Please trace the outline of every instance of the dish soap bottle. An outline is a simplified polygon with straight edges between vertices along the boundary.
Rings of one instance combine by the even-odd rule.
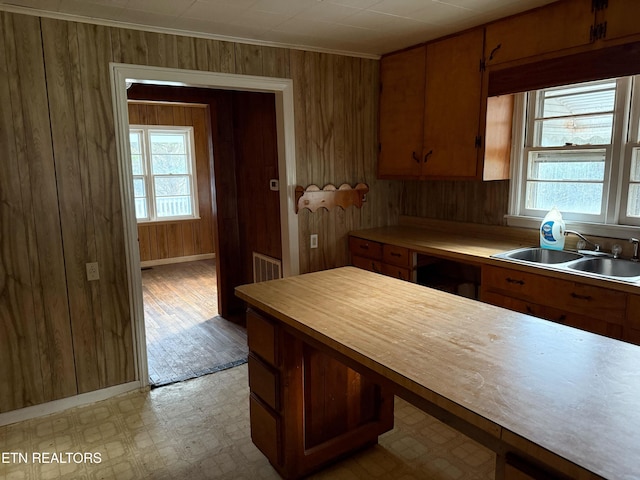
[[[564,233],[565,229],[565,223],[559,210],[554,206],[546,215],[542,221],[540,229],[540,247],[548,249],[560,250],[564,249],[565,237]]]

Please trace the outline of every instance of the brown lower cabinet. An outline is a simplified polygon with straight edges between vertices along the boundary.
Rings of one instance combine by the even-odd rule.
[[[407,248],[390,244],[386,244],[351,236],[349,239],[349,247],[352,265],[357,267],[403,280],[415,282],[416,278],[415,268],[416,262],[416,254]]]
[[[482,267],[481,290],[481,300],[488,303],[592,332],[618,339],[623,339],[623,328],[626,322],[627,294],[623,292],[506,268],[486,265]]]
[[[277,319],[251,308],[247,313],[247,329],[249,349],[250,422],[252,440],[282,477],[288,479],[300,478],[345,455],[363,447],[377,443],[378,436],[393,427],[393,394],[319,350],[306,339],[286,328]]]

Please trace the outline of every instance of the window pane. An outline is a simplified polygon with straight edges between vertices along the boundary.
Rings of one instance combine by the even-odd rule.
[[[134,175],[141,175],[144,173],[143,168],[142,147],[142,143],[141,132],[130,132],[130,147],[131,155],[132,171]]]
[[[546,211],[555,206],[562,212],[581,213],[599,215],[601,211],[603,191],[603,185],[599,183],[546,182],[528,181],[526,185],[526,208]]]
[[[154,154],[152,157],[152,169],[154,174],[188,174],[188,169],[187,156],[181,154],[177,155],[173,154]]]
[[[538,141],[536,146],[546,147],[563,146],[568,144],[581,145],[597,145],[610,144],[611,140],[613,123],[613,114],[598,115],[575,117],[556,118],[547,120],[537,120],[535,125]]]
[[[143,178],[134,178],[133,181],[134,193],[134,197],[144,197],[146,196],[146,192],[144,180]]]
[[[603,148],[596,150],[570,150],[536,151],[529,152],[529,163],[528,178],[542,180],[562,180],[603,181],[605,169],[605,158],[606,152]]]
[[[130,132],[130,148],[131,154],[141,154],[142,152],[141,147],[140,132]]]
[[[539,117],[548,118],[548,117],[571,116],[589,113],[606,112],[614,111],[616,82],[610,82],[604,85],[590,85],[579,87],[565,88],[557,90],[547,91],[543,93],[542,111]]]
[[[526,208],[531,209],[548,210],[554,206],[558,207],[562,212],[567,212],[599,215],[601,213],[603,197],[603,184],[605,172],[605,158],[606,152],[603,148],[596,150],[572,150],[536,151],[529,152],[528,163],[528,173],[526,185]]]
[[[148,218],[147,206],[146,202],[146,198],[136,198],[135,200],[135,204],[136,218],[139,219],[144,219]]]
[[[133,153],[131,157],[132,165],[132,171],[133,175],[142,175],[144,174],[143,167],[143,163],[142,156],[140,155],[133,155]]]
[[[637,148],[633,148],[632,155],[630,175],[630,181],[640,181],[640,148],[636,147]]]
[[[170,177],[154,177],[154,183],[155,193],[157,197],[190,195],[190,184],[188,176],[172,176]]]
[[[630,184],[629,189],[627,203],[627,215],[629,216],[640,217],[640,184]]]
[[[161,154],[165,153],[174,154],[186,154],[186,144],[185,135],[181,133],[150,133],[151,149],[151,154]]]
[[[158,217],[188,216],[193,214],[191,196],[170,196],[168,197],[156,197],[156,213]]]

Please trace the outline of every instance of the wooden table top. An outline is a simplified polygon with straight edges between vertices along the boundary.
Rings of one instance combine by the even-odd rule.
[[[341,268],[237,287],[236,294],[255,307],[332,348],[414,393],[470,421],[495,436],[518,435],[606,479],[640,479],[640,347],[399,280],[351,267]]]

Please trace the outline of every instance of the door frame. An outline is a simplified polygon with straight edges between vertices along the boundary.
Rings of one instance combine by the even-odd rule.
[[[136,373],[141,386],[145,387],[149,384],[143,299],[137,227],[135,212],[128,134],[127,82],[149,83],[153,84],[275,93],[280,210],[282,249],[282,264],[283,276],[299,275],[298,217],[295,212],[296,163],[295,152],[294,107],[293,81],[289,79],[177,69],[110,62],[111,86],[115,126],[115,134],[119,171],[119,179],[124,229],[128,285]]]

